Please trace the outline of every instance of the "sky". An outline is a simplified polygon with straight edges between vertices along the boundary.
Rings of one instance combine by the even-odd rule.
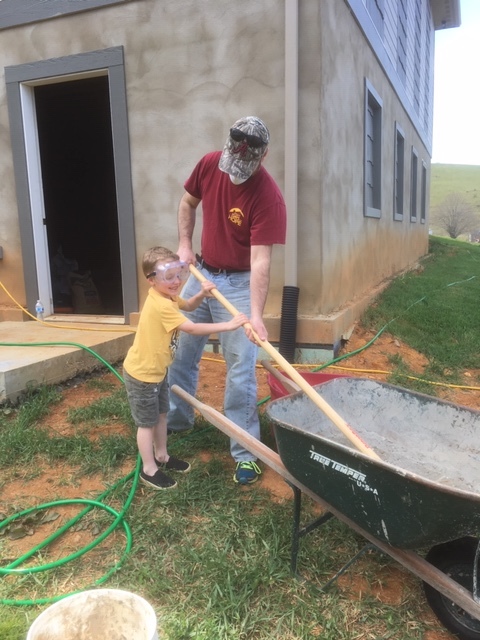
[[[435,31],[434,105],[432,163],[480,165],[480,81],[476,70],[480,56],[480,0],[460,0],[461,27]]]

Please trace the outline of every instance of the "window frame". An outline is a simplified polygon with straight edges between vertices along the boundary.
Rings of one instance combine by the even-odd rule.
[[[5,77],[14,169],[17,191],[17,200],[26,295],[29,308],[33,308],[36,299],[38,282],[32,215],[32,203],[30,195],[30,177],[28,167],[28,153],[24,127],[25,93],[31,92],[36,84],[53,82],[57,78],[64,80],[74,80],[94,74],[108,75],[109,80],[117,204],[119,225],[124,316],[125,324],[129,323],[130,313],[138,311],[138,292],[133,193],[131,168],[124,52],[123,46],[81,53],[54,59],[40,60],[36,62],[5,67]]]
[[[380,218],[382,205],[382,121],[383,101],[370,82],[365,78],[364,128],[364,217]]]
[[[394,155],[394,177],[393,200],[393,219],[396,221],[403,221],[404,211],[404,198],[405,176],[405,134],[400,125],[396,121],[395,126]]]
[[[410,193],[410,220],[413,224],[413,222],[417,222],[418,196],[418,153],[415,147],[412,145],[411,156],[411,170]]]
[[[420,224],[426,224],[427,200],[427,177],[428,173],[426,161],[422,160],[421,169],[421,191],[420,214]]]

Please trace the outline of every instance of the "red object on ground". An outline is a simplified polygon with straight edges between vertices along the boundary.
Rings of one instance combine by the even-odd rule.
[[[312,386],[320,384],[339,377],[347,377],[341,374],[337,374],[317,372],[299,372],[300,375]],[[271,393],[271,399],[274,400],[289,394],[288,393],[279,380],[270,373],[268,373],[267,378]],[[289,378],[285,372],[284,374],[282,374]]]

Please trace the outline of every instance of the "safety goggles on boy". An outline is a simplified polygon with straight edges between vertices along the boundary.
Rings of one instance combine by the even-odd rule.
[[[159,280],[168,283],[172,283],[177,279],[181,282],[186,281],[189,275],[189,268],[187,263],[179,260],[174,262],[169,263],[157,264],[154,271],[145,276],[148,278],[155,277]]]

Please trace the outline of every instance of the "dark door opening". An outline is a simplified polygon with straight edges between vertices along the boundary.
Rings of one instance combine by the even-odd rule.
[[[44,197],[54,313],[123,315],[123,302],[118,221],[108,75],[65,82],[60,82],[38,86],[34,88]]]

